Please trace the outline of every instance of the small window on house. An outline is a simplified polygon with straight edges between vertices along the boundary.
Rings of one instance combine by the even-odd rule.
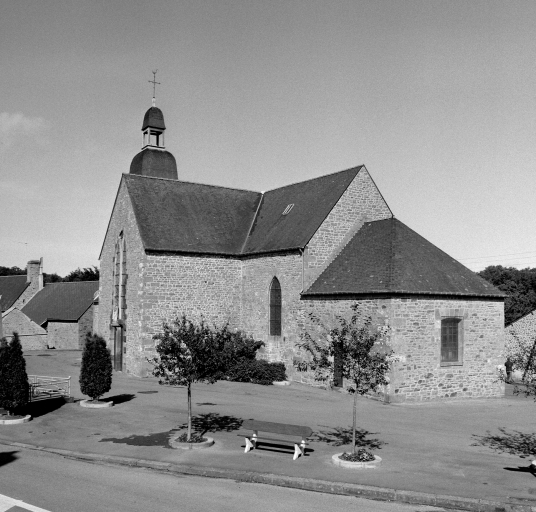
[[[274,277],[270,285],[269,298],[269,335],[274,336],[281,336],[281,306],[282,302],[281,295],[281,287],[278,279]]]
[[[462,325],[462,318],[443,318],[441,321],[441,364],[446,366],[456,364],[462,364],[462,342],[463,338]]]
[[[286,215],[291,211],[294,206],[293,202],[292,204],[289,204],[285,209],[282,214],[282,215]]]

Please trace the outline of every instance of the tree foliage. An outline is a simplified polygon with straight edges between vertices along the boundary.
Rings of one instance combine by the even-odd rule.
[[[0,266],[0,276],[22,275],[26,275],[26,270],[20,268],[16,266],[12,267],[8,267]]]
[[[158,356],[148,360],[153,366],[152,374],[159,379],[159,383],[164,385],[183,386],[187,387],[188,413],[188,420],[187,443],[192,441],[191,385],[197,382],[214,383],[224,368],[225,358],[220,357],[224,347],[224,342],[227,337],[228,329],[224,330],[223,335],[218,336],[217,331],[213,331],[202,318],[199,323],[189,319],[184,314],[170,323],[164,323],[162,332],[152,336],[157,343],[156,348]]]
[[[85,395],[89,396],[92,400],[97,400],[104,394],[110,391],[112,383],[112,363],[110,350],[107,348],[105,340],[100,336],[87,332],[86,339],[82,355],[81,367],[79,380],[81,392]]]
[[[75,270],[70,272],[63,280],[64,282],[85,281],[99,281],[99,270],[95,265],[91,268],[78,268]]]
[[[357,303],[351,306],[351,319],[338,315],[334,318],[338,325],[328,326],[312,312],[308,315],[318,333],[305,332],[302,336],[302,341],[296,345],[305,354],[305,359],[295,361],[295,367],[300,372],[312,371],[315,381],[333,384],[336,368],[340,371],[343,378],[348,381],[346,388],[349,392],[354,394],[352,436],[353,453],[356,454],[356,413],[357,397],[372,392],[376,392],[380,387],[388,384],[388,374],[394,361],[393,351],[385,345],[390,329],[385,326],[373,329],[372,318],[363,314]]]
[[[18,409],[25,406],[28,402],[29,396],[29,385],[24,356],[18,333],[14,332],[11,341],[7,341],[5,337],[0,340],[0,407],[5,409],[11,414]]]
[[[512,267],[504,267],[500,265],[487,267],[477,274],[507,294],[505,301],[505,325],[509,325],[530,312],[536,309],[536,268],[517,269]]]

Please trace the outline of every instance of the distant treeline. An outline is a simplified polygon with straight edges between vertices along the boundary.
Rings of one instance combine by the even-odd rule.
[[[48,274],[43,272],[43,279],[44,283],[64,282],[85,281],[99,281],[99,269],[95,266],[89,268],[78,268],[70,272],[67,276],[63,277],[60,276],[56,273]],[[8,267],[0,266],[0,276],[19,275],[26,275],[26,269],[22,269],[16,266],[12,267]]]
[[[536,268],[519,269],[511,267],[504,267],[500,265],[487,267],[477,274],[507,294],[505,301],[505,325],[508,325],[532,311],[536,309]]]

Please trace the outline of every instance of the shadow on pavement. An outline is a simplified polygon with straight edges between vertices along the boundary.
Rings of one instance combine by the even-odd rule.
[[[98,441],[101,442],[111,442],[117,444],[124,444],[134,446],[159,446],[172,449],[169,445],[169,440],[171,436],[177,433],[177,429],[172,429],[172,430],[144,435],[133,435],[123,438],[104,438]]]
[[[192,417],[192,427],[193,431],[201,436],[209,432],[219,432],[223,431],[230,432],[240,429],[243,422],[243,419],[232,416],[222,416],[217,413],[205,413],[207,414],[202,414]],[[188,424],[186,423],[179,426],[178,429],[187,429]]]
[[[530,473],[535,477],[536,477],[536,473],[534,467],[530,466],[522,467],[520,466],[516,468],[505,467],[504,469],[508,471],[517,472],[521,472]]]
[[[31,414],[32,418],[37,418],[53,412],[63,407],[67,403],[63,397],[49,399],[28,403],[25,409],[27,414]]]
[[[120,394],[109,397],[106,398],[107,401],[113,401],[114,405],[114,406],[120,404],[130,401],[135,398],[136,394]]]
[[[524,433],[517,431],[508,432],[506,428],[500,426],[499,430],[501,434],[492,434],[488,430],[485,436],[473,435],[472,437],[476,442],[471,445],[488,447],[496,451],[516,455],[536,455],[536,433]]]
[[[18,457],[14,454],[18,454],[18,451],[12,451],[10,452],[0,452],[0,467],[8,464],[15,461]]]
[[[308,439],[313,442],[323,442],[334,446],[351,445],[352,443],[352,426],[348,427],[333,427],[329,430],[315,431]],[[382,446],[387,444],[387,443],[376,438],[367,439],[367,436],[371,435],[375,435],[378,433],[372,433],[364,429],[356,428],[356,446],[369,449],[381,449]]]

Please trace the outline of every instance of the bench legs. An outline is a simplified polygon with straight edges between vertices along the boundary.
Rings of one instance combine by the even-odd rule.
[[[305,451],[305,440],[302,439],[302,442],[298,445],[299,444],[294,444],[294,449],[295,447],[294,453],[293,460],[295,460],[299,457],[304,455]]]
[[[252,434],[251,438],[246,437],[245,440],[246,445],[245,449],[245,453],[247,453],[252,449],[256,448],[256,444],[258,435],[258,431],[254,431],[253,436]]]

